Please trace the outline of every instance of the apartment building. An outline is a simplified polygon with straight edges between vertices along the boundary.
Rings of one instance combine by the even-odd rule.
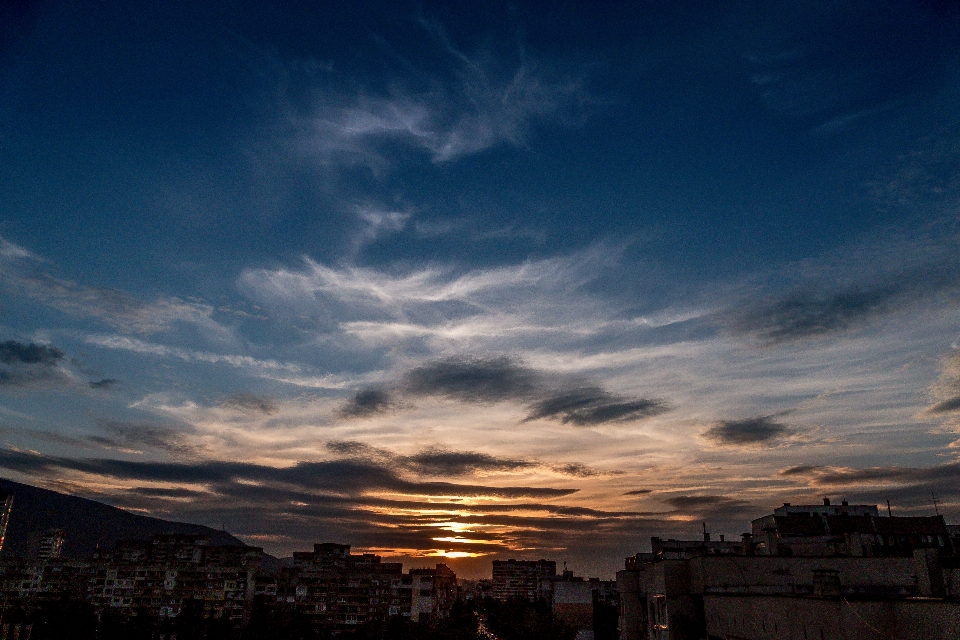
[[[501,561],[493,560],[491,594],[493,598],[504,601],[515,598],[525,599],[531,602],[547,597],[545,580],[556,576],[556,562],[543,559],[532,561],[510,559]]]
[[[960,572],[955,541],[942,517],[899,517],[881,514],[873,505],[830,505],[828,501],[823,505],[786,505],[753,522],[753,531],[734,542],[703,540],[684,541],[652,539],[651,552],[630,556],[616,578],[620,597],[620,636],[621,640],[673,640],[708,637],[712,640],[757,640],[774,637],[789,640],[874,639],[879,628],[892,637],[917,640],[960,637]]]

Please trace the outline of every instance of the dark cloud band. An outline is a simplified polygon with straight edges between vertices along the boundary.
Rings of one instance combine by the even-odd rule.
[[[314,462],[301,462],[289,467],[280,468],[248,463],[215,460],[192,463],[150,462],[113,459],[73,459],[7,449],[0,452],[0,467],[32,475],[73,471],[131,481],[202,484],[217,483],[256,482],[290,487],[306,491],[329,491],[345,495],[359,495],[370,492],[384,492],[408,495],[517,498],[554,498],[572,494],[578,490],[543,487],[502,487],[460,484],[448,482],[416,482],[403,479],[392,469],[360,460],[341,460]]]
[[[445,397],[463,402],[484,404],[512,401],[528,406],[528,414],[522,421],[553,420],[577,426],[591,426],[640,420],[661,414],[670,408],[660,399],[628,398],[612,394],[597,386],[576,384],[553,378],[546,373],[526,366],[509,357],[484,358],[476,357],[460,357],[430,362],[406,372],[396,393],[417,397]],[[392,393],[379,389],[367,389],[359,392],[340,409],[341,417],[364,417],[385,412],[396,405]]]
[[[717,422],[705,430],[700,434],[705,438],[721,446],[747,446],[770,445],[794,433],[794,430],[785,424],[774,420],[774,416],[760,416],[742,420],[725,420]]]

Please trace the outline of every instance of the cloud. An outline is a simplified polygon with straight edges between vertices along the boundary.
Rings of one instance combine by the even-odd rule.
[[[267,395],[260,395],[246,392],[232,395],[222,402],[223,406],[233,407],[241,410],[247,412],[271,416],[279,413],[279,407],[275,398]]]
[[[213,306],[187,302],[175,297],[163,296],[148,302],[120,290],[86,286],[56,277],[40,268],[45,261],[28,250],[0,238],[0,263],[4,268],[0,270],[0,284],[19,293],[29,296],[50,307],[71,315],[95,318],[119,330],[127,332],[154,333],[168,329],[174,322],[186,322],[196,325],[219,339],[231,337],[230,331],[213,320]]]
[[[123,451],[138,451],[144,448],[182,455],[193,455],[197,453],[197,447],[184,441],[184,433],[166,426],[144,423],[104,420],[99,423],[100,428],[110,434],[110,436],[92,436],[88,439],[95,444]]]
[[[526,460],[500,457],[478,452],[455,451],[440,449],[430,449],[402,459],[404,466],[422,475],[456,476],[470,474],[478,472],[493,472],[512,471],[540,466],[538,463]]]
[[[602,473],[579,463],[550,464],[531,459],[503,457],[475,451],[461,451],[435,447],[428,448],[411,455],[401,455],[357,441],[345,440],[329,441],[325,447],[333,453],[350,458],[355,458],[372,462],[393,469],[398,472],[410,472],[422,476],[445,476],[450,477],[540,469],[547,469],[553,472],[574,477],[593,477]]]
[[[741,512],[750,506],[748,502],[720,495],[678,495],[661,500],[680,513],[701,515],[734,511]]]
[[[186,362],[194,362],[212,364],[223,364],[240,369],[259,377],[295,384],[306,384],[310,381],[303,380],[304,368],[296,364],[272,360],[260,359],[244,355],[215,353],[165,345],[126,336],[106,335],[88,335],[83,339],[89,344],[105,348],[176,359]],[[312,382],[319,386],[324,382],[321,378]]]
[[[658,415],[669,409],[664,402],[654,399],[628,399],[613,395],[595,387],[585,387],[561,392],[534,403],[531,412],[522,422],[540,419],[559,419],[561,423],[579,426],[593,426],[602,424],[634,421]]]
[[[435,361],[410,370],[405,374],[403,387],[405,391],[414,395],[428,395],[448,397],[468,402],[498,402],[511,399],[522,399],[530,396],[543,384],[538,373],[506,357],[489,358],[463,357]]]
[[[450,311],[457,309],[451,303],[468,304],[467,311],[476,311],[495,301],[503,301],[504,293],[513,292],[529,297],[536,294],[555,296],[587,282],[610,261],[611,253],[617,253],[612,247],[596,246],[589,250],[566,256],[525,262],[513,265],[463,271],[451,266],[434,265],[397,273],[350,265],[337,270],[305,257],[302,269],[247,269],[241,275],[239,285],[253,296],[266,302],[296,302],[318,308],[325,306],[325,299],[335,300],[346,306],[345,312],[374,311],[393,314],[399,319],[424,309],[439,306]]]
[[[362,228],[354,235],[352,255],[356,255],[362,247],[374,242],[381,237],[386,235],[401,232],[406,226],[411,217],[409,212],[386,210],[370,204],[355,207],[355,212]]]
[[[923,468],[915,467],[882,466],[859,468],[815,466],[804,465],[787,468],[780,472],[781,476],[807,478],[814,486],[834,486],[881,485],[885,484],[906,485],[935,484],[943,482],[956,483],[960,478],[960,463],[952,462],[937,466]]]
[[[552,467],[552,470],[558,473],[575,477],[594,477],[602,474],[597,470],[580,463],[569,463]]]
[[[631,490],[623,493],[622,495],[629,496],[642,495],[646,495],[652,493],[652,489],[638,489],[636,490]]]
[[[193,498],[207,495],[207,492],[181,488],[151,487],[134,487],[127,490],[132,493],[142,496],[160,498]]]
[[[71,376],[59,365],[65,355],[63,351],[55,347],[33,343],[23,343],[11,340],[0,343],[0,386],[21,387],[54,383],[68,383]]]
[[[355,418],[368,417],[384,413],[395,406],[390,393],[382,389],[371,388],[358,391],[339,411],[340,416],[346,418]]]
[[[774,344],[823,335],[850,328],[883,309],[899,297],[903,292],[892,286],[880,286],[871,288],[831,292],[796,291],[760,304],[743,315],[736,327],[736,331],[755,334],[765,343]]]
[[[922,264],[907,265],[901,271],[878,273],[858,283],[840,285],[826,281],[808,283],[783,294],[773,295],[759,301],[741,301],[741,309],[733,313],[729,328],[736,334],[756,336],[763,343],[773,345],[820,337],[862,327],[877,316],[927,301],[941,302],[948,298],[957,298],[960,293],[960,270],[954,250],[942,242],[940,246],[917,246],[908,251],[904,246],[888,247],[886,252],[895,252],[898,247],[905,255],[934,254]],[[899,264],[903,261],[875,251],[868,259]],[[864,271],[864,265],[850,263],[842,266],[855,273]]]
[[[740,420],[723,420],[714,424],[702,432],[701,436],[721,446],[745,446],[768,445],[793,434],[795,430],[785,424],[774,420],[775,416],[757,416],[757,417]]]
[[[238,289],[258,305],[300,323],[307,322],[320,336],[348,347],[445,355],[457,353],[501,353],[572,339],[586,339],[611,330],[623,331],[605,315],[606,302],[588,291],[591,283],[614,264],[621,251],[618,247],[599,244],[573,254],[488,268],[464,269],[462,265],[428,264],[413,268],[378,269],[354,266],[332,267],[305,258],[301,268],[246,269],[238,280]]]
[[[0,363],[7,364],[25,364],[30,365],[35,364],[53,366],[64,357],[64,352],[54,347],[32,343],[26,344],[10,340],[0,344]]]
[[[88,382],[89,386],[94,389],[108,389],[114,386],[119,383],[119,380],[111,378],[103,378],[103,379]]]
[[[436,496],[491,497],[507,499],[528,498],[557,498],[575,493],[578,489],[568,488],[475,485],[445,482],[417,482],[403,479],[392,469],[363,460],[355,459],[314,462],[300,462],[290,467],[275,467],[251,463],[214,460],[186,462],[133,461],[107,458],[81,459],[51,456],[12,449],[0,450],[0,467],[32,475],[40,474],[53,475],[66,471],[71,471],[128,481],[223,485],[227,486],[252,482],[281,487],[285,486],[305,491],[330,491],[336,494],[356,496],[376,492],[385,492],[414,496]],[[121,429],[122,436],[129,439],[154,440],[153,433]],[[164,433],[155,439],[161,444],[167,441]]]
[[[940,400],[927,409],[927,413],[932,415],[951,414],[960,410],[960,366],[960,352],[955,348],[941,358],[940,364],[941,372],[939,381],[930,387],[931,395]],[[944,416],[949,426],[955,420],[955,416]]]
[[[391,453],[385,450],[373,447],[365,443],[352,440],[334,440],[326,443],[326,448],[332,452],[340,455],[370,458],[372,457],[389,459],[395,457]]]
[[[0,260],[6,263],[13,263],[19,261],[26,261],[41,262],[42,258],[20,246],[10,242],[0,236]]]
[[[929,409],[929,412],[935,414],[953,412],[960,410],[960,396],[956,396],[940,402],[936,404]]]
[[[582,100],[583,91],[579,79],[559,77],[544,65],[537,63],[521,52],[520,60],[512,65],[482,52],[471,57],[455,49],[434,29],[447,55],[442,62],[453,66],[452,78],[438,77],[436,70],[417,72],[417,82],[422,85],[425,77],[430,89],[420,90],[404,86],[401,78],[396,78],[388,90],[380,93],[326,90],[316,105],[303,116],[288,108],[286,119],[296,133],[298,151],[317,157],[326,163],[368,164],[378,170],[389,163],[386,154],[390,144],[401,143],[427,152],[436,163],[448,162],[504,144],[522,145],[531,126],[538,121],[563,121],[565,112]]]
[[[664,401],[653,399],[631,399],[611,394],[598,387],[586,386],[554,389],[551,384],[564,384],[563,380],[544,372],[524,366],[518,360],[504,356],[489,358],[471,356],[449,358],[430,362],[410,370],[403,377],[402,391],[417,396],[439,396],[472,403],[494,403],[508,401],[516,401],[529,406],[529,413],[522,422],[544,419],[557,420],[564,424],[587,426],[639,420],[665,412],[668,408]]]

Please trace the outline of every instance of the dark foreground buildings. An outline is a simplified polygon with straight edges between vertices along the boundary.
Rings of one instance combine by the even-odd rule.
[[[296,614],[313,628],[341,631],[396,616],[418,621],[447,617],[457,597],[456,575],[444,565],[404,573],[400,563],[382,563],[380,557],[372,554],[352,555],[349,545],[316,544],[313,552],[296,553],[292,565],[269,571],[265,567],[262,548],[244,546],[211,546],[203,536],[166,534],[147,541],[125,541],[84,561],[55,558],[45,544],[34,561],[10,560],[0,562],[0,621],[4,612],[36,610],[46,605],[66,600],[87,603],[98,619],[146,620],[161,624],[187,614],[240,627],[249,621],[254,605],[274,613]]]
[[[691,638],[717,640],[869,640],[888,638],[924,640],[960,638],[960,571],[957,550],[959,532],[945,524],[943,517],[899,517],[880,514],[874,505],[832,505],[825,499],[823,505],[783,506],[752,523],[752,532],[735,541],[705,539],[690,541],[652,539],[652,552],[627,557],[624,569],[616,574],[620,601],[620,639],[625,640],[674,640]]]

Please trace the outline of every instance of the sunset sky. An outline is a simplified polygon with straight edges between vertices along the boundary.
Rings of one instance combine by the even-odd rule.
[[[627,555],[648,549],[650,535],[696,537],[703,526],[733,538],[781,502],[818,502],[824,497],[892,506],[894,514],[933,515],[935,499],[949,523],[960,523],[960,12],[948,1],[812,2],[573,2],[19,2],[0,8],[0,475],[152,515],[215,526],[281,557],[325,540],[420,566],[444,561],[464,576],[488,575],[493,558],[551,558],[583,574],[611,577]]]

